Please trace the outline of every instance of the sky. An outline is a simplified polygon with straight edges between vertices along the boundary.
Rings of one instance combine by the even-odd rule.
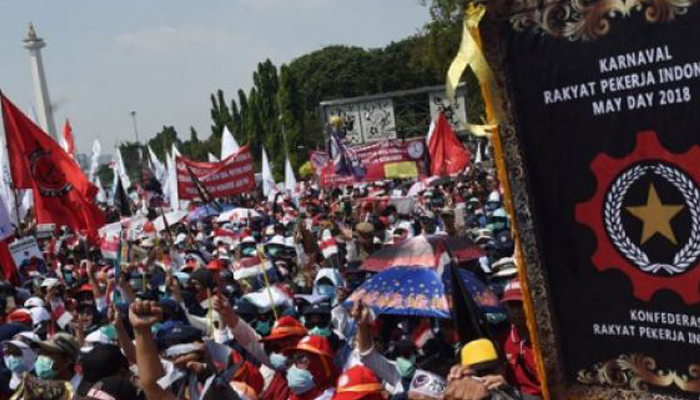
[[[258,62],[269,58],[278,66],[304,54],[334,44],[380,47],[418,32],[429,19],[428,9],[415,0],[33,0],[0,0],[0,90],[21,109],[28,111],[34,100],[28,52],[21,46],[30,21],[34,23],[38,35],[48,43],[42,52],[58,132],[67,118],[71,120],[78,152],[90,153],[94,138],[100,139],[103,154],[110,153],[119,142],[134,139],[134,129],[130,112],[135,110],[140,141],[150,139],[165,125],[174,125],[183,141],[189,134],[189,127],[193,125],[204,139],[210,134],[210,94],[220,88],[230,97],[241,87],[247,92],[252,84],[252,74]]]

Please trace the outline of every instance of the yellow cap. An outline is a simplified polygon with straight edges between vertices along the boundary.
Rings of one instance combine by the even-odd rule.
[[[473,366],[498,361],[498,355],[494,345],[489,339],[482,338],[470,342],[463,346],[461,353],[461,366]]]
[[[342,125],[343,121],[342,117],[336,115],[331,116],[329,123],[330,121],[331,126],[338,128]]]

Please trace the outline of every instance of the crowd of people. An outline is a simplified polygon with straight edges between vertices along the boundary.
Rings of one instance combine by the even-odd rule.
[[[49,237],[37,237],[46,266],[18,273],[13,282],[6,280],[0,284],[0,338],[4,360],[0,373],[0,399],[81,399],[114,400],[144,399],[347,400],[412,399],[539,399],[542,395],[534,356],[525,321],[510,228],[494,173],[477,165],[461,176],[424,183],[385,181],[328,189],[309,184],[298,193],[281,193],[265,197],[259,192],[219,201],[249,211],[225,221],[217,211],[166,222],[157,228],[145,223],[138,232],[112,207],[105,206],[105,213],[124,227],[117,263],[93,244],[60,227]],[[395,246],[421,235],[440,235],[477,244],[484,256],[458,266],[469,271],[498,297],[503,311],[480,315],[489,335],[468,339],[459,334],[456,321],[467,317],[454,313],[451,319],[381,312],[371,301],[347,301],[374,273],[363,268],[363,263],[383,247]],[[142,193],[133,197],[131,206],[152,221],[165,215],[157,196]],[[36,235],[37,225],[28,220],[22,235]]]

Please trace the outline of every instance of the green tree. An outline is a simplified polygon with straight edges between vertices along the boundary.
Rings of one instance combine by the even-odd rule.
[[[173,126],[163,126],[162,130],[156,134],[153,138],[148,141],[148,144],[162,163],[166,163],[166,154],[170,154],[173,143],[179,148],[181,144],[180,140],[178,138],[176,130]]]
[[[133,182],[140,182],[143,175],[143,169],[147,162],[144,156],[145,154],[147,158],[147,151],[143,145],[139,142],[131,142],[127,141],[120,144],[119,147],[127,174],[132,181]]]
[[[212,94],[210,99],[212,104],[211,115],[213,124],[211,128],[213,136],[221,138],[225,126],[232,130],[233,122],[231,111],[228,106],[225,99],[223,90],[219,89],[216,94],[217,95]]]
[[[306,132],[304,126],[305,112],[298,82],[296,78],[288,66],[282,66],[280,72],[280,78],[279,99],[281,111],[283,132],[286,139],[286,151],[288,152],[293,169],[297,170],[301,163],[303,163],[308,156],[308,151],[313,145],[315,141],[323,139],[319,137],[318,132]]]
[[[250,150],[257,166],[260,167],[261,157],[261,148],[264,137],[264,133],[259,103],[259,95],[256,89],[252,88],[247,99],[247,109],[244,124],[244,130],[246,134],[246,144],[250,145]]]

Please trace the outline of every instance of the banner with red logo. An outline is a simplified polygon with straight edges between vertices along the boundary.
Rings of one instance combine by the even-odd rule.
[[[236,153],[217,163],[196,162],[181,156],[176,157],[176,163],[179,195],[181,200],[191,200],[200,198],[200,193],[190,174],[190,170],[212,198],[218,198],[231,196],[251,191],[255,189],[255,181],[253,161],[248,147],[244,146]]]
[[[485,49],[499,45],[504,64],[494,66],[504,79],[511,114],[500,130],[521,228],[520,234],[526,259],[547,375],[553,398],[660,398],[698,398],[700,394],[700,207],[700,50],[695,41],[700,35],[700,5],[694,2],[679,3],[671,0],[648,2],[600,0],[584,6],[575,0],[538,3],[526,11],[509,10],[507,21],[493,15],[488,21],[499,21],[501,38],[483,36]]]
[[[418,138],[404,141],[398,140],[388,140],[366,145],[348,148],[348,152],[355,158],[359,167],[360,175],[336,175],[334,163],[324,152],[314,152],[310,158],[320,177],[320,185],[324,187],[331,187],[352,184],[356,182],[368,182],[386,179],[403,178],[413,178],[425,175],[425,163],[427,152],[424,138]]]

